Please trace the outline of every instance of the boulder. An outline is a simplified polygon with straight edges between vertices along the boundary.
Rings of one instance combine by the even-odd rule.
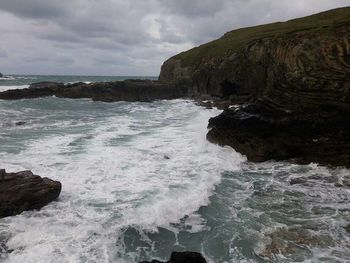
[[[199,253],[195,252],[173,252],[169,261],[163,262],[155,260],[147,262],[148,261],[140,262],[143,263],[206,263],[206,261],[204,257]]]
[[[61,182],[55,181],[35,175],[29,171],[23,171],[15,173],[7,173],[4,169],[0,169],[0,218],[19,214],[27,210],[39,209],[54,200],[57,199],[61,191]]]

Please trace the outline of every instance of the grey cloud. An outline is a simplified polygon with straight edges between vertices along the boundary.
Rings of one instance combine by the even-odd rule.
[[[69,10],[69,1],[63,0],[58,1],[50,0],[45,1],[41,0],[0,0],[0,9],[4,10],[9,12],[23,17],[49,19],[57,17],[64,16]]]
[[[216,1],[210,0],[193,1],[183,0],[175,0],[177,1],[169,0],[161,0],[160,3],[169,9],[170,13],[180,14],[180,15],[192,17],[195,16],[209,16],[214,14],[222,9],[225,3],[225,0],[214,0]]]
[[[277,21],[285,20],[341,6],[349,5],[349,0],[209,0],[84,0],[0,0],[0,31],[2,35],[0,39],[0,69],[7,72],[18,73],[64,74],[145,75],[158,75],[162,61],[177,53],[221,36],[226,32],[236,28]]]

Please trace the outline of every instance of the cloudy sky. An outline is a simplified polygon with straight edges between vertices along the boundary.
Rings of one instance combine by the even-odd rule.
[[[161,64],[167,58],[177,53],[219,37],[226,32],[236,28],[289,19],[306,15],[333,8],[350,5],[350,0],[0,0],[0,71],[10,74],[67,74],[98,75],[158,75]]]

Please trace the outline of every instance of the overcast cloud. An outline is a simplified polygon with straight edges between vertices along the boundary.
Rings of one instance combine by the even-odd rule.
[[[15,74],[72,74],[95,75],[158,75],[161,64],[167,58],[180,52],[219,37],[226,32],[236,28],[277,21],[282,21],[350,4],[350,0],[187,0],[4,0],[0,0],[0,72]]]

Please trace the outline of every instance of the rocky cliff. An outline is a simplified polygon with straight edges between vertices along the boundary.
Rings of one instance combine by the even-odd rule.
[[[239,102],[250,103],[249,107],[228,110],[218,117],[210,121],[211,130],[208,135],[208,140],[224,145],[230,145],[242,153],[247,155],[250,160],[258,161],[295,158],[303,162],[318,162],[337,165],[350,165],[350,136],[349,132],[350,110],[350,7],[345,7],[282,23],[277,23],[236,30],[225,34],[222,38],[180,54],[166,61],[162,67],[160,81],[179,81],[187,83],[193,96],[207,94],[229,100],[233,105]]]

